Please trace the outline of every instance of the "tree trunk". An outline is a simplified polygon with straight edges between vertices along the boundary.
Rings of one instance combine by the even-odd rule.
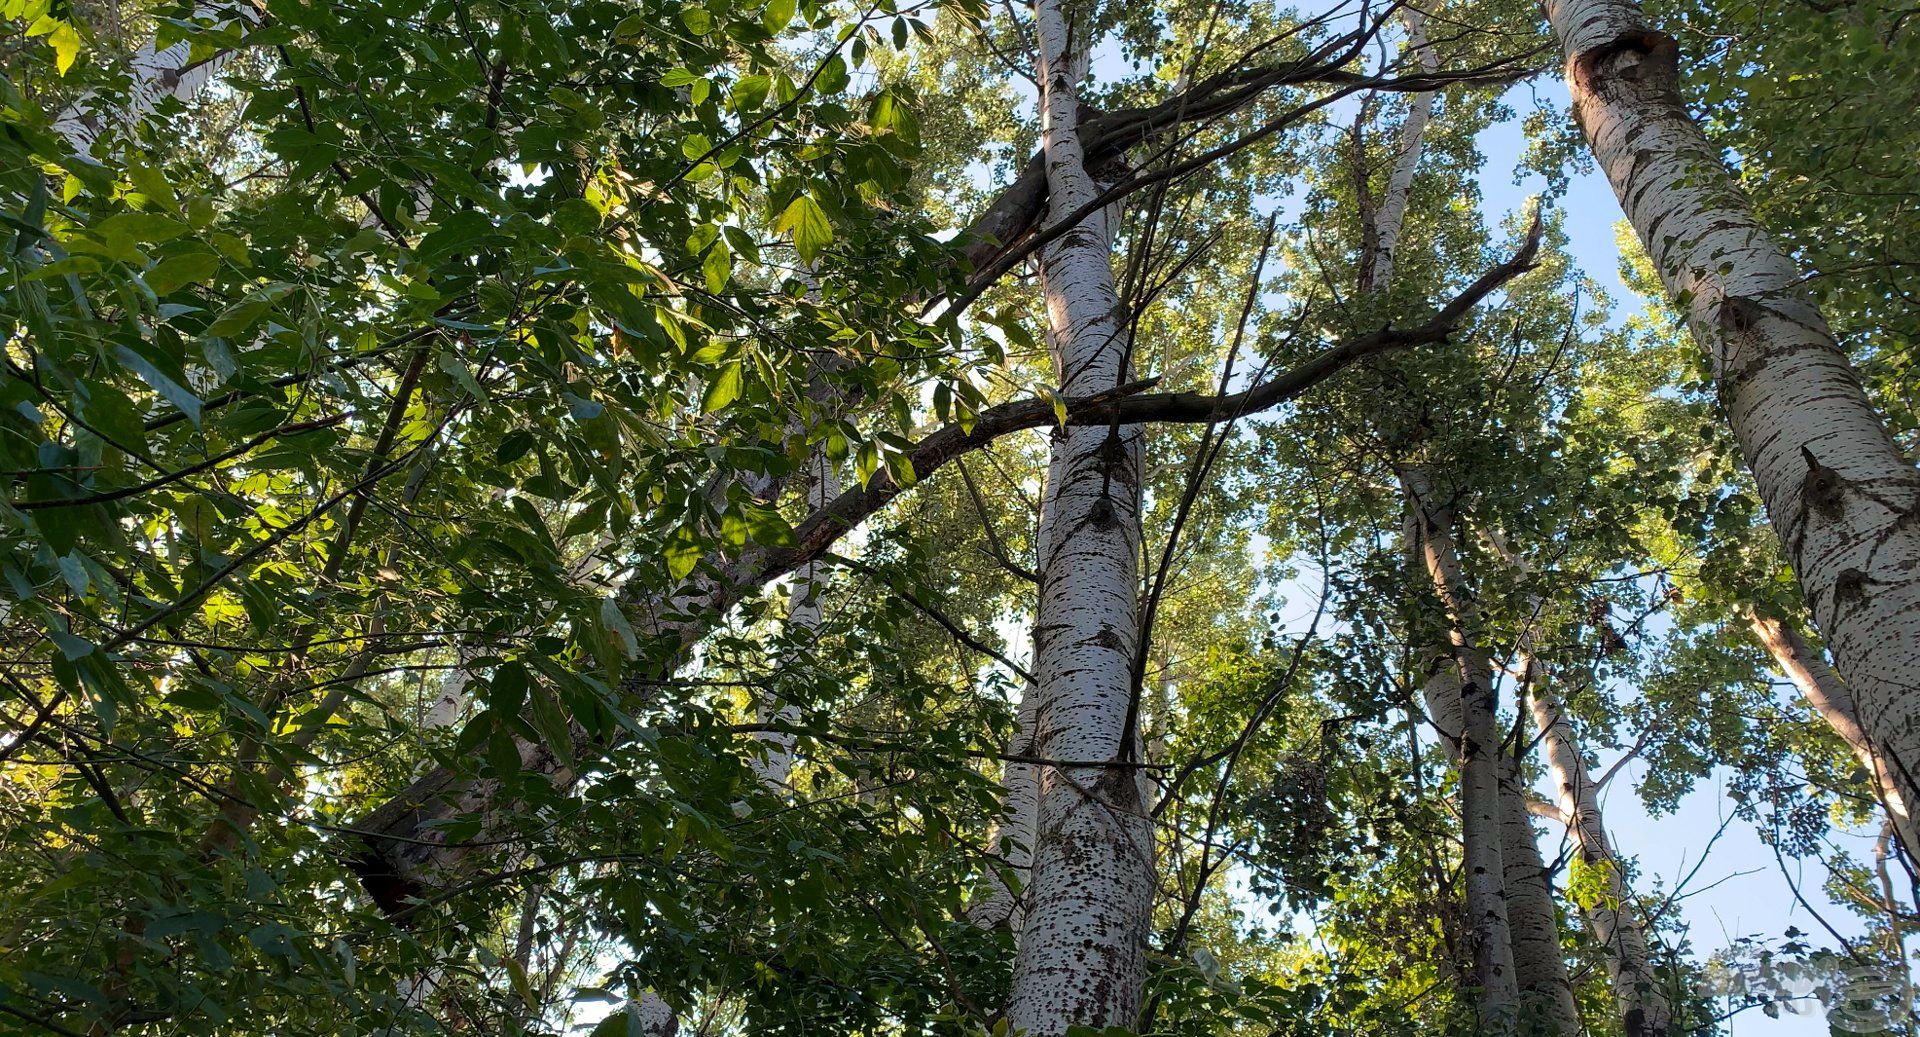
[[[789,600],[788,631],[812,634],[819,626],[823,616],[824,567],[813,561],[794,574]],[[762,785],[770,789],[782,789],[790,784],[796,736],[786,731],[768,731],[754,735],[764,750],[753,762],[753,768]],[[832,461],[822,451],[817,451],[810,460],[807,498],[809,511],[817,510],[839,495],[840,488],[838,476]],[[769,689],[760,689],[756,695],[756,712],[759,723],[797,725],[800,720],[799,710],[790,703],[783,702]],[[789,666],[795,661],[790,654],[783,662]]]
[[[1400,465],[1399,476],[1409,505],[1408,534],[1436,594],[1450,615],[1454,664],[1458,670],[1461,727],[1457,741],[1460,772],[1467,928],[1471,937],[1481,1030],[1487,1034],[1512,1034],[1517,1024],[1519,1000],[1502,849],[1502,807],[1497,716],[1491,662],[1477,641],[1479,619],[1461,571],[1455,545],[1455,517],[1452,505],[1438,495],[1429,472],[1419,465]]]
[[[1720,401],[1828,645],[1857,703],[1860,726],[1877,759],[1885,760],[1902,802],[1913,803],[1920,788],[1920,694],[1914,693],[1920,655],[1920,474],[1898,449],[1817,309],[1805,299],[1794,262],[1761,230],[1732,176],[1689,115],[1678,90],[1677,47],[1673,39],[1653,29],[1633,0],[1547,0],[1547,13],[1564,52],[1576,118],[1670,294],[1685,309],[1695,338],[1710,356]]]
[[[1863,726],[1849,686],[1842,682],[1817,651],[1794,626],[1778,618],[1750,610],[1748,619],[1756,637],[1772,656],[1777,666],[1790,678],[1812,708],[1850,748],[1868,774],[1887,817],[1902,847],[1920,846],[1920,835],[1888,761],[1877,753]]]
[[[1399,129],[1398,144],[1386,188],[1372,221],[1373,229],[1367,255],[1362,260],[1359,284],[1360,292],[1385,291],[1390,286],[1394,270],[1394,261],[1409,204],[1412,184],[1422,151],[1424,134],[1431,118],[1435,96],[1434,91],[1417,91],[1409,97],[1409,110]],[[1403,21],[1408,35],[1402,55],[1411,54],[1425,73],[1437,71],[1437,62],[1427,41],[1424,13],[1409,6],[1403,10]]]
[[[1563,951],[1555,895],[1526,802],[1526,784],[1518,759],[1508,753],[1501,753],[1501,845],[1503,866],[1523,1033],[1545,1037],[1575,1037],[1580,1031],[1579,1014]]]
[[[1544,748],[1561,815],[1584,868],[1595,870],[1604,877],[1589,901],[1579,904],[1596,941],[1605,949],[1610,978],[1622,1015],[1626,1037],[1667,1037],[1672,1011],[1650,955],[1645,923],[1627,889],[1622,868],[1606,834],[1598,794],[1552,681],[1541,681],[1530,697],[1535,724]]]
[[[160,50],[150,42],[141,46],[129,60],[128,103],[115,109],[98,106],[99,94],[90,90],[67,106],[54,120],[52,129],[67,139],[75,150],[85,155],[111,127],[132,127],[169,96],[190,102],[210,83],[217,71],[234,57],[237,52],[226,48],[198,61],[192,59],[190,42],[182,41]],[[223,4],[195,3],[193,18],[224,20],[228,9]],[[250,6],[240,6],[241,18],[251,24],[259,17]]]
[[[1140,1008],[1155,877],[1153,836],[1134,777],[1133,696],[1140,524],[1141,434],[1137,426],[1063,428],[1053,434],[1041,543],[1039,604],[1036,619],[1034,756],[1093,765],[1039,767],[1037,813],[1026,917],[1021,932],[1009,1005],[1011,1028],[1038,1037],[1061,1037],[1071,1026],[1133,1028]],[[1127,381],[1132,338],[1111,270],[1117,211],[1103,209],[1054,241],[1040,255],[1041,278],[1062,392],[1071,395],[1110,389]],[[1074,53],[1061,0],[1037,0],[1035,6],[1042,132],[1049,191],[1049,224],[1085,206],[1100,193],[1079,139],[1077,84],[1086,71],[1087,56]]]

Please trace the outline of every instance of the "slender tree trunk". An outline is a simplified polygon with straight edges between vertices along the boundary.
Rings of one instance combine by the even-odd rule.
[[[1521,1032],[1573,1037],[1579,1030],[1578,1010],[1561,947],[1557,910],[1552,887],[1532,823],[1517,759],[1502,752],[1499,830],[1503,888],[1507,904]],[[1458,752],[1463,716],[1458,668],[1444,660],[1434,669],[1423,690],[1428,716],[1442,739]]]
[[[1138,427],[1072,427],[1054,432],[1044,519],[1036,627],[1034,755],[1054,760],[1091,762],[1095,765],[1039,767],[1037,813],[1026,917],[1021,932],[1009,1006],[1011,1029],[1041,1037],[1059,1037],[1071,1027],[1133,1027],[1140,1008],[1155,879],[1153,837],[1131,765],[1136,743],[1130,730],[1137,620],[1141,437]],[[1098,211],[1044,249],[1039,262],[1058,374],[1066,395],[1109,389],[1127,380],[1132,340],[1111,270],[1117,211]],[[1042,130],[1052,223],[1086,205],[1099,193],[1079,138],[1077,85],[1087,69],[1084,47],[1076,54],[1061,0],[1037,0],[1035,7]]]
[[[1363,256],[1359,281],[1360,292],[1385,291],[1392,282],[1395,258],[1409,205],[1412,185],[1423,147],[1424,134],[1431,119],[1435,98],[1434,91],[1419,91],[1409,96],[1409,110],[1399,129],[1398,144],[1387,185],[1372,220],[1374,233],[1370,237],[1368,255]],[[1403,55],[1412,55],[1424,72],[1433,73],[1439,67],[1427,40],[1424,13],[1412,7],[1404,8],[1403,20],[1407,34]]]
[[[1777,666],[1790,678],[1812,708],[1849,747],[1870,776],[1876,794],[1903,848],[1920,846],[1920,835],[1888,760],[1878,754],[1862,725],[1853,695],[1816,650],[1794,626],[1778,618],[1751,610],[1748,618],[1756,638],[1772,656]]]
[[[1671,1008],[1651,958],[1645,923],[1625,884],[1623,869],[1606,833],[1597,791],[1552,681],[1538,681],[1529,700],[1558,800],[1559,812],[1584,866],[1605,876],[1595,899],[1580,906],[1596,941],[1605,949],[1610,978],[1622,1015],[1626,1037],[1666,1037],[1671,1023]]]
[[[1546,10],[1564,53],[1576,117],[1667,289],[1686,311],[1694,336],[1709,355],[1722,405],[1825,639],[1856,701],[1861,730],[1907,804],[1920,792],[1920,700],[1915,677],[1920,669],[1920,475],[1890,437],[1818,310],[1803,296],[1800,271],[1757,223],[1736,182],[1688,112],[1679,91],[1675,40],[1653,29],[1633,0],[1548,0]]]
[[[1523,806],[1503,779],[1492,668],[1483,648],[1469,635],[1465,584],[1453,542],[1455,518],[1451,507],[1436,499],[1430,474],[1421,466],[1405,465],[1400,470],[1408,517],[1405,541],[1417,571],[1425,573],[1452,615],[1451,650],[1426,659],[1425,697],[1429,718],[1454,748],[1460,774],[1467,919],[1481,1023],[1488,1033],[1511,1033],[1521,1016],[1551,1021],[1552,1032],[1572,1037],[1578,1022],[1559,947],[1557,921],[1544,869]],[[1391,286],[1396,256],[1434,102],[1432,91],[1413,94],[1401,126],[1386,188],[1376,207],[1368,195],[1365,168],[1358,170],[1361,206],[1368,225],[1357,281],[1361,293],[1385,293]],[[1425,14],[1409,8],[1404,15],[1407,37],[1404,51],[1429,72],[1438,67],[1425,33]]]
[[[794,576],[789,599],[788,631],[810,635],[817,630],[823,617],[824,567],[815,561],[801,568]],[[790,783],[796,737],[788,731],[760,732],[753,736],[762,743],[763,753],[754,760],[753,768],[762,785],[771,789],[784,788]],[[820,450],[809,461],[810,468],[807,497],[809,511],[823,507],[840,493],[839,478],[832,461]],[[763,689],[756,697],[756,713],[760,723],[796,725],[800,722],[800,711],[790,703],[780,701],[769,689]],[[790,654],[783,662],[790,667],[796,659]]]
[[[1010,760],[1003,767],[1003,819],[995,825],[990,836],[988,850],[993,861],[987,876],[987,890],[967,910],[971,923],[988,929],[1004,925],[1018,934],[1024,918],[1024,891],[1029,874],[1037,808],[1036,770],[1032,763]],[[1008,750],[1009,755],[1032,757],[1033,718],[1038,706],[1037,689],[1030,685],[1024,689],[1017,716],[1016,731]],[[1002,869],[1020,879],[1021,892],[1008,883]]]
[[[1500,749],[1492,665],[1477,639],[1480,620],[1459,564],[1455,540],[1455,517],[1452,505],[1439,496],[1428,471],[1419,465],[1401,465],[1398,472],[1409,506],[1408,534],[1435,592],[1452,619],[1450,637],[1459,678],[1460,722],[1457,753],[1460,767],[1467,930],[1471,937],[1481,1030],[1485,1034],[1512,1034],[1518,1022],[1520,997],[1506,890],[1506,871],[1503,855]]]

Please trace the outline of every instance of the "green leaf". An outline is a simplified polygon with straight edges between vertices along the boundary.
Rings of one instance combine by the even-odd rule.
[[[810,195],[800,194],[792,200],[775,223],[775,233],[790,233],[803,262],[811,264],[823,248],[833,240],[832,227],[823,209]]]
[[[682,527],[670,537],[662,553],[671,577],[676,580],[684,579],[692,572],[701,557],[702,549],[699,539],[690,529]]]
[[[601,600],[600,609],[600,622],[620,639],[626,656],[630,661],[639,655],[639,644],[634,630],[624,613],[612,597],[606,597]]]
[[[834,94],[846,89],[850,82],[850,73],[845,59],[838,54],[834,54],[827,60],[815,82],[815,89],[823,94]]]
[[[690,32],[698,36],[704,36],[712,31],[714,23],[713,14],[705,8],[700,6],[689,6],[682,9],[681,14],[681,20]]]
[[[702,269],[706,287],[710,293],[717,295],[723,291],[729,282],[733,266],[731,251],[723,244],[717,243],[707,253],[702,263]]]
[[[756,74],[743,77],[734,84],[730,93],[730,97],[735,110],[741,112],[750,112],[758,110],[764,103],[771,89],[772,81],[767,75]]]
[[[789,546],[795,542],[794,528],[775,509],[749,504],[742,510],[749,536],[756,542],[768,546]]]
[[[112,215],[89,228],[89,235],[101,243],[98,249],[86,249],[84,242],[74,241],[74,248],[100,252],[112,258],[124,260],[131,258],[139,245],[163,243],[189,231],[185,223],[160,213],[131,212]]]
[[[232,338],[248,330],[264,316],[276,301],[292,290],[292,285],[278,284],[249,293],[247,297],[227,308],[206,330],[206,334],[213,337]]]
[[[137,374],[157,392],[181,411],[196,428],[201,422],[201,402],[199,398],[163,373],[148,359],[125,345],[115,345],[113,352],[119,361]]]
[[[440,352],[435,359],[436,367],[451,378],[476,399],[484,400],[489,399],[486,391],[474,377],[469,369],[459,358],[448,352]]]
[[[488,709],[501,716],[516,716],[525,703],[530,685],[529,673],[520,662],[511,660],[498,665],[489,684]]]
[[[763,11],[762,24],[771,33],[777,33],[784,29],[792,20],[797,10],[797,0],[770,0]]]
[[[145,273],[144,278],[156,295],[167,295],[190,283],[204,282],[209,279],[218,271],[219,257],[210,252],[194,252],[173,256],[163,260]]]
[[[740,363],[725,365],[708,384],[702,402],[702,413],[714,413],[736,400],[741,394],[743,377]]]

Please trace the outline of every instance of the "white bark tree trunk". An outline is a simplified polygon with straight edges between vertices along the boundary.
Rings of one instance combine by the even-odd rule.
[[[158,50],[150,41],[135,52],[129,63],[128,99],[124,105],[104,107],[98,94],[90,90],[56,116],[51,128],[67,139],[76,151],[86,154],[109,129],[134,125],[170,96],[190,103],[237,52],[225,49],[197,62],[191,58],[191,43],[182,41]],[[197,20],[225,20],[230,5],[203,2],[194,4],[193,17]],[[251,6],[242,4],[240,17],[251,24],[258,16]]]
[[[1362,292],[1385,291],[1392,281],[1395,254],[1402,234],[1414,176],[1417,170],[1423,146],[1424,133],[1431,119],[1435,98],[1434,91],[1419,91],[1409,96],[1409,110],[1399,129],[1397,149],[1386,188],[1374,217],[1375,225],[1371,256],[1363,257],[1360,288]],[[1426,14],[1409,6],[1402,14],[1407,36],[1402,55],[1410,54],[1425,73],[1437,72],[1437,61],[1426,38]]]
[[[1541,1037],[1575,1037],[1580,1031],[1579,1013],[1562,948],[1556,899],[1526,802],[1526,784],[1518,760],[1510,754],[1501,753],[1501,845],[1504,876],[1521,1013],[1520,1032]]]
[[[817,630],[823,617],[823,599],[826,583],[824,566],[812,561],[794,574],[789,601],[788,630],[810,634]],[[754,759],[752,766],[762,785],[777,790],[790,785],[796,735],[783,731],[759,732],[754,736],[762,745],[762,753]],[[807,495],[808,511],[823,507],[840,493],[840,482],[833,462],[820,450],[811,459]],[[756,694],[756,710],[759,723],[797,725],[801,720],[800,711],[793,704],[781,701],[767,688]],[[789,666],[795,662],[791,653],[783,662]]]
[[[1012,1030],[1042,1037],[1059,1037],[1071,1027],[1133,1027],[1140,1007],[1155,879],[1153,836],[1132,768],[1124,765],[1136,750],[1127,727],[1134,686],[1140,520],[1141,434],[1137,425],[1117,428],[1074,427],[1054,431],[1042,541],[1040,600],[1036,620],[1034,756],[1095,766],[1041,766],[1026,920],[1022,926],[1008,1011]],[[1118,213],[1109,209],[1092,215],[1042,251],[1040,268],[1061,391],[1068,395],[1109,389],[1127,380],[1131,344],[1128,322],[1114,285],[1112,251]],[[1035,0],[1043,148],[1048,179],[1050,224],[1085,206],[1098,195],[1079,136],[1077,85],[1087,69],[1084,45],[1076,50],[1060,0]]]
[[[1859,719],[1857,707],[1847,685],[1840,680],[1819,653],[1793,625],[1772,616],[1750,610],[1749,623],[1757,639],[1814,710],[1849,747],[1868,774],[1898,841],[1905,847],[1920,846],[1920,834],[1887,760],[1877,754]]]
[[[1633,0],[1547,0],[1547,14],[1564,53],[1576,118],[1669,292],[1686,311],[1694,336],[1711,358],[1719,398],[1824,637],[1856,702],[1860,725],[1876,757],[1885,761],[1903,802],[1915,803],[1920,773],[1920,693],[1920,474],[1897,447],[1818,311],[1800,291],[1800,270],[1758,225],[1736,182],[1685,108],[1678,90],[1677,48],[1673,39],[1653,29]]]
[[[1455,511],[1434,486],[1430,472],[1418,465],[1399,465],[1398,473],[1409,507],[1407,535],[1451,621],[1450,634],[1458,677],[1460,730],[1457,744],[1460,772],[1463,837],[1463,865],[1468,934],[1472,944],[1481,1031],[1487,1034],[1510,1034],[1516,1032],[1520,999],[1506,889],[1506,871],[1503,854],[1500,743],[1491,663],[1476,639],[1480,621],[1459,563],[1455,541]]]
[[[1592,781],[1576,737],[1551,680],[1539,682],[1530,697],[1532,711],[1558,801],[1559,811],[1584,867],[1596,870],[1604,877],[1596,897],[1580,906],[1596,941],[1605,949],[1610,979],[1621,1010],[1625,1037],[1666,1037],[1671,1023],[1671,1008],[1651,958],[1644,920],[1625,885],[1623,868],[1607,836],[1596,783]]]

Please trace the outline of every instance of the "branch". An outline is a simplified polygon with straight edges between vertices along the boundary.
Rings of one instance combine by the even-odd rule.
[[[622,680],[622,689],[640,704],[649,699],[647,688],[669,674],[688,647],[699,641],[739,597],[822,557],[843,535],[906,490],[882,469],[864,487],[844,492],[798,525],[792,545],[776,548],[754,547],[731,559],[705,564],[670,588],[622,600],[636,628],[649,632],[647,658]],[[1147,394],[1154,381],[1138,382],[1063,403],[1067,425],[1103,425],[1157,422],[1211,423],[1264,410],[1295,397],[1361,359],[1395,349],[1444,341],[1475,304],[1532,266],[1541,233],[1537,218],[1521,248],[1510,260],[1487,272],[1423,325],[1407,330],[1384,328],[1331,347],[1286,374],[1241,393],[1212,396],[1190,393]],[[459,888],[457,862],[485,844],[422,838],[436,821],[474,812],[496,814],[512,807],[489,802],[490,792],[450,765],[425,773],[349,828],[354,841],[343,848],[353,869],[378,905],[392,916],[412,913],[406,902],[433,889]],[[1010,432],[1056,424],[1059,419],[1053,399],[1031,399],[987,409],[970,422],[942,427],[906,453],[916,480]],[[576,768],[561,766],[549,747],[525,745],[530,767],[564,788],[578,776]],[[580,757],[618,747],[630,734],[624,729],[602,739],[576,726],[574,756]]]
[[[1336,99],[1363,89],[1391,92],[1421,92],[1453,85],[1502,86],[1539,73],[1540,67],[1516,66],[1533,52],[1495,61],[1464,71],[1376,78],[1344,70],[1365,44],[1366,34],[1356,33],[1334,39],[1304,59],[1278,65],[1227,72],[1213,76],[1158,104],[1097,115],[1084,121],[1081,131],[1089,163],[1113,157],[1187,124],[1228,116],[1250,106],[1271,88],[1317,83],[1343,88],[1321,101],[1302,107],[1235,144],[1242,148]],[[960,297],[969,301],[1037,247],[1023,240],[1039,224],[1048,194],[1043,156],[1036,152],[1013,181],[957,238],[974,273]],[[1131,181],[1115,189],[1124,194],[1148,183]],[[1103,194],[1098,206],[1114,200]],[[1078,220],[1060,221],[1069,227]],[[1221,156],[1209,153],[1207,162]]]
[[[1493,268],[1444,306],[1430,322],[1408,329],[1383,328],[1328,348],[1283,375],[1239,393],[1217,395],[1182,393],[1141,394],[1153,381],[1134,383],[1091,396],[1064,401],[1065,424],[1075,426],[1162,423],[1214,423],[1267,410],[1296,397],[1361,359],[1396,350],[1444,341],[1478,303],[1532,266],[1542,234],[1537,213],[1522,245],[1511,259]],[[846,491],[801,523],[793,546],[769,551],[764,564],[747,581],[758,584],[773,580],[818,557],[845,533],[906,489],[884,471],[876,473],[865,487]],[[928,435],[905,455],[917,482],[963,455],[1010,433],[1055,424],[1059,419],[1055,400],[1036,398],[1008,403],[983,411],[971,422],[948,425]]]
[[[1525,799],[1527,811],[1532,815],[1556,822],[1567,828],[1571,828],[1574,820],[1558,806],[1528,794]]]
[[[100,504],[131,497],[189,477],[241,456],[272,440],[306,433],[332,427],[346,420],[348,414],[337,414],[325,418],[290,424],[255,435],[230,450],[177,470],[134,485],[100,493],[76,497],[8,502],[15,510],[23,511]]]

